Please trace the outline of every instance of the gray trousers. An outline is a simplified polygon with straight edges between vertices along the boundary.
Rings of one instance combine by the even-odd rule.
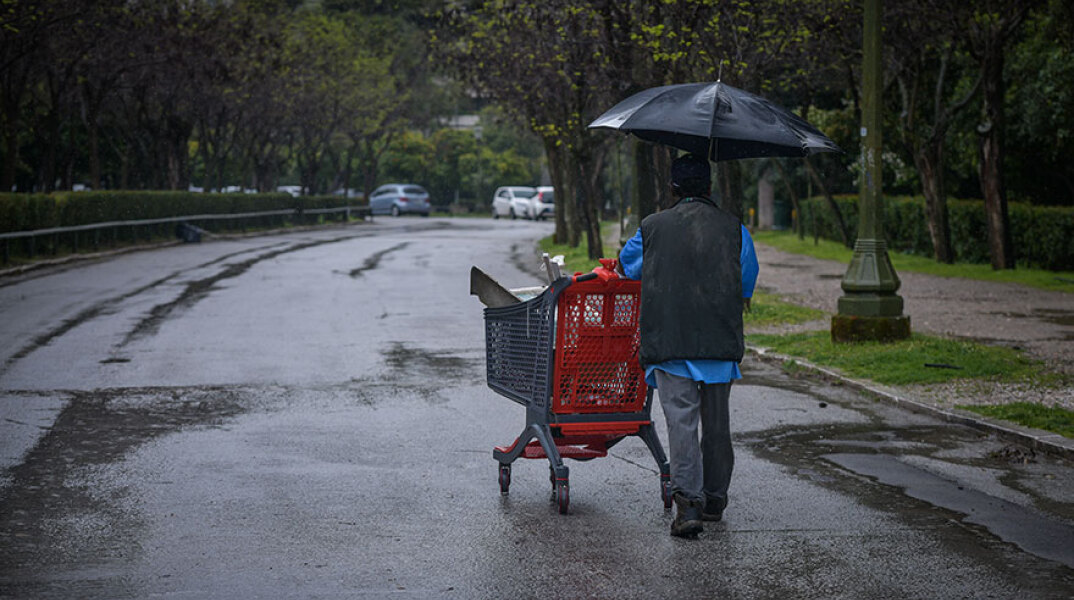
[[[672,491],[694,501],[715,501],[725,506],[734,462],[729,423],[729,398],[732,383],[707,384],[656,370],[655,375],[661,404],[666,419],[668,431]],[[701,427],[700,444],[698,437],[699,422]]]

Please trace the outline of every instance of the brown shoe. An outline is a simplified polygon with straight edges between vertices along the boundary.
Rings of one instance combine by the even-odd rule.
[[[676,493],[674,499],[677,509],[676,516],[671,525],[671,535],[677,537],[695,537],[703,531],[701,503],[696,501],[691,501]]]

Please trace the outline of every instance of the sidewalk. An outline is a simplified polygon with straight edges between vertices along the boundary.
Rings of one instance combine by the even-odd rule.
[[[1030,356],[1043,361],[1053,370],[1074,374],[1074,294],[1047,291],[1011,284],[942,277],[907,272],[899,274],[902,284],[898,292],[905,302],[904,314],[910,315],[912,331],[1022,349]],[[1028,386],[975,381],[934,386],[907,386],[894,389],[842,378],[848,382],[894,402],[903,402],[913,409],[936,412],[951,420],[970,420],[1001,433],[1010,433],[1033,445],[1042,440],[1054,442],[1060,446],[1053,449],[1074,458],[1074,440],[983,418],[954,408],[958,405],[1007,403],[1019,401],[1032,402],[1074,410],[1074,388],[1054,389],[1035,389]],[[840,282],[847,268],[843,263],[784,252],[756,243],[760,271],[758,287],[795,303],[834,314],[841,293]],[[790,327],[783,327],[754,331],[768,333],[830,329],[829,320],[821,320]]]

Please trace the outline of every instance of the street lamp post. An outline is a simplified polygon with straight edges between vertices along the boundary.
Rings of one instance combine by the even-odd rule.
[[[910,337],[910,318],[903,314],[903,299],[896,294],[900,281],[888,255],[881,222],[882,181],[880,100],[882,91],[881,30],[880,26],[881,0],[865,0],[863,36],[863,76],[861,144],[861,177],[859,207],[859,228],[853,256],[841,284],[844,294],[838,301],[838,312],[831,320],[831,337],[837,342],[872,341],[893,341]]]

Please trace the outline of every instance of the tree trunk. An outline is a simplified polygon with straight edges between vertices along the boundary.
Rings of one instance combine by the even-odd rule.
[[[632,198],[632,212],[636,217],[639,224],[647,216],[656,212],[660,204],[658,200],[660,183],[657,177],[653,144],[635,140],[633,144],[633,156],[635,180]]]
[[[53,105],[43,117],[45,134],[44,149],[39,175],[39,189],[44,193],[49,193],[55,190],[56,181],[57,149],[59,145],[59,123]]]
[[[89,180],[92,189],[97,190],[102,189],[102,180],[99,141],[99,127],[96,122],[95,117],[87,122]]]
[[[120,165],[119,188],[125,190],[130,188],[130,152],[129,148],[124,148],[120,154]]]
[[[579,246],[581,236],[579,202],[579,195],[583,193],[581,188],[577,165],[571,165],[571,158],[574,154],[567,149],[565,145],[555,146],[555,140],[549,140],[545,146],[552,151],[548,156],[556,192],[556,216],[557,228],[555,240],[557,244],[566,244],[571,247]]]
[[[562,166],[562,151],[557,147],[554,138],[544,138],[544,144],[553,186],[556,192],[554,196],[555,210],[555,230],[553,240],[556,244],[565,244],[568,238],[567,231],[566,209],[568,194],[568,187]]]
[[[64,167],[62,177],[61,189],[68,190],[73,189],[74,179],[74,172],[76,156],[76,142],[75,135],[76,135],[74,123],[69,122],[68,131],[68,141],[65,146],[64,155]]]
[[[950,241],[950,229],[943,183],[943,145],[942,141],[931,140],[927,142],[915,152],[915,163],[921,177],[926,205],[927,222],[935,258],[939,262],[950,264],[954,263],[954,256]]]
[[[721,193],[720,206],[735,216],[741,221],[743,217],[742,178],[742,171],[740,161],[731,161],[717,163],[718,182]]]
[[[844,217],[838,204],[814,167],[808,156],[803,158],[806,167],[811,177],[824,196],[826,203],[832,212],[838,225],[843,244],[850,249],[853,245],[850,236]],[[814,236],[818,235],[816,228],[815,209],[812,215],[812,221],[814,229]]]
[[[580,187],[582,191],[582,201],[579,206],[581,214],[581,224],[587,234],[587,252],[590,259],[596,260],[603,257],[603,244],[601,228],[601,219],[603,199],[601,180],[601,174],[603,170],[603,164],[606,153],[603,147],[583,147],[583,151],[575,158],[578,165]]]
[[[17,127],[13,121],[5,118],[3,138],[4,138],[4,159],[0,176],[0,192],[8,192],[12,191],[15,185],[16,177],[16,169],[18,161],[18,136]]]
[[[980,180],[986,215],[990,259],[993,269],[1015,269],[1012,235],[1010,229],[1008,209],[1002,173],[1003,147],[1003,134],[1005,127],[1004,103],[1005,87],[1003,76],[1004,55],[1001,46],[995,45],[992,52],[984,59],[982,67],[983,99],[983,122],[980,128]]]
[[[169,190],[185,190],[189,187],[188,156],[188,143],[193,130],[193,125],[188,124],[176,117],[168,117],[165,123],[166,138],[165,143],[165,155],[167,170],[167,184]]]
[[[565,163],[562,168],[564,174],[565,186],[564,218],[567,229],[567,245],[574,248],[580,244],[581,234],[581,211],[580,207],[583,202],[582,196],[584,192],[581,185],[577,166],[569,164],[571,153],[563,152],[561,156]]]
[[[100,155],[100,110],[107,92],[110,87],[111,79],[95,89],[88,81],[82,84],[80,98],[84,109],[82,115],[87,134],[87,154],[90,186],[95,190],[102,189],[102,169]]]
[[[774,165],[779,173],[791,200],[794,214],[792,221],[792,231],[796,232],[800,240],[804,238],[804,228],[802,224],[802,217],[800,201],[789,176],[779,159],[773,158],[769,158],[770,163]]]

